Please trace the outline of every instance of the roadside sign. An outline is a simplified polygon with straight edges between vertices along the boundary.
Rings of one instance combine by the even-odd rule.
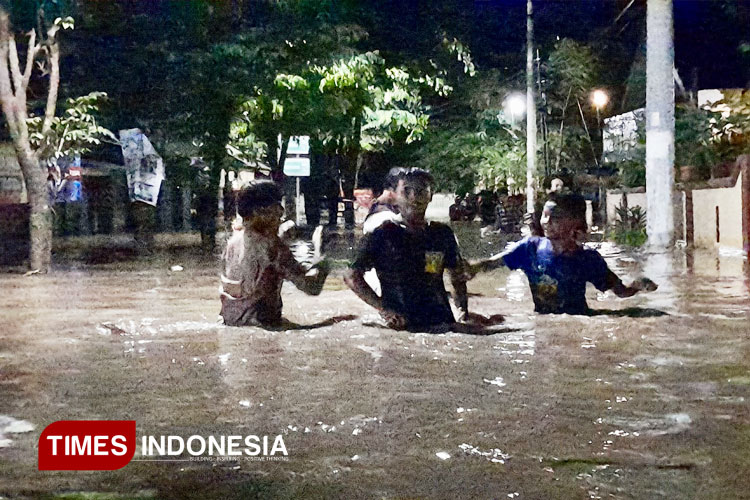
[[[286,157],[284,164],[283,171],[285,175],[290,176],[305,177],[310,176],[310,162],[309,158],[299,157]]]
[[[287,151],[287,155],[309,155],[309,136],[292,136],[289,141]]]
[[[309,141],[309,136],[292,136],[289,141],[283,170],[284,174],[288,176],[305,177],[310,176]]]

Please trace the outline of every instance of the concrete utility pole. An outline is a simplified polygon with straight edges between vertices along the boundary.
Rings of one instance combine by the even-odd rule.
[[[536,137],[537,133],[536,112],[534,89],[534,61],[533,38],[533,7],[532,0],[527,0],[527,51],[526,72],[527,94],[526,110],[527,116],[527,140],[526,144],[527,162],[527,213],[534,213],[535,205],[536,150]]]
[[[675,120],[674,116],[675,102],[674,79],[673,8],[672,0],[647,0],[647,59],[646,152],[647,219],[648,246],[655,250],[666,250],[674,244],[674,220],[672,199],[674,186],[674,134]]]

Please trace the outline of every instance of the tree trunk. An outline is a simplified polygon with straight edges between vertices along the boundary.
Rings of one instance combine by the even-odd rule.
[[[49,202],[47,187],[46,171],[33,157],[30,152],[17,151],[18,160],[22,170],[26,187],[30,209],[29,229],[30,239],[29,266],[31,270],[47,273],[50,269],[51,263],[52,233],[52,212]]]

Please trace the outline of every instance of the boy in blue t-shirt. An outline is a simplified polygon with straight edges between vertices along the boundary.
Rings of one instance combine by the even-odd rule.
[[[580,195],[563,194],[546,203],[540,220],[545,236],[530,236],[516,243],[508,250],[481,262],[470,264],[470,274],[506,266],[511,269],[521,269],[527,276],[535,306],[535,311],[541,313],[585,314],[590,311],[585,299],[586,283],[590,282],[600,291],[612,290],[619,297],[629,297],[640,291],[654,291],[658,286],[646,277],[627,286],[611,271],[602,257],[596,250],[583,248],[587,228],[585,217],[585,201]]]

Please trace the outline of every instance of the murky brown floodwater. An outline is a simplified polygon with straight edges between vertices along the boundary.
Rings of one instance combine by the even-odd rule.
[[[0,274],[0,416],[0,440],[0,497],[19,498],[460,498],[750,498],[750,337],[750,283],[742,257],[710,254],[633,256],[605,244],[601,249],[620,276],[634,278],[644,272],[661,285],[658,291],[623,300],[589,289],[591,306],[612,312],[595,316],[535,316],[524,276],[501,271],[479,277],[469,284],[471,309],[486,314],[505,314],[506,320],[492,335],[476,336],[453,333],[433,335],[389,331],[379,326],[379,317],[333,277],[320,297],[307,297],[290,287],[284,289],[285,317],[302,326],[345,315],[357,316],[328,326],[271,331],[218,326],[217,270],[213,263],[168,253],[151,259],[90,266],[73,262],[49,277]],[[138,435],[284,435],[288,462],[134,462],[114,472],[37,472],[37,441],[44,426],[61,419],[136,419]],[[185,267],[180,273],[169,270],[175,263]],[[34,424],[31,432],[16,420]],[[87,497],[74,492],[98,492]]]

